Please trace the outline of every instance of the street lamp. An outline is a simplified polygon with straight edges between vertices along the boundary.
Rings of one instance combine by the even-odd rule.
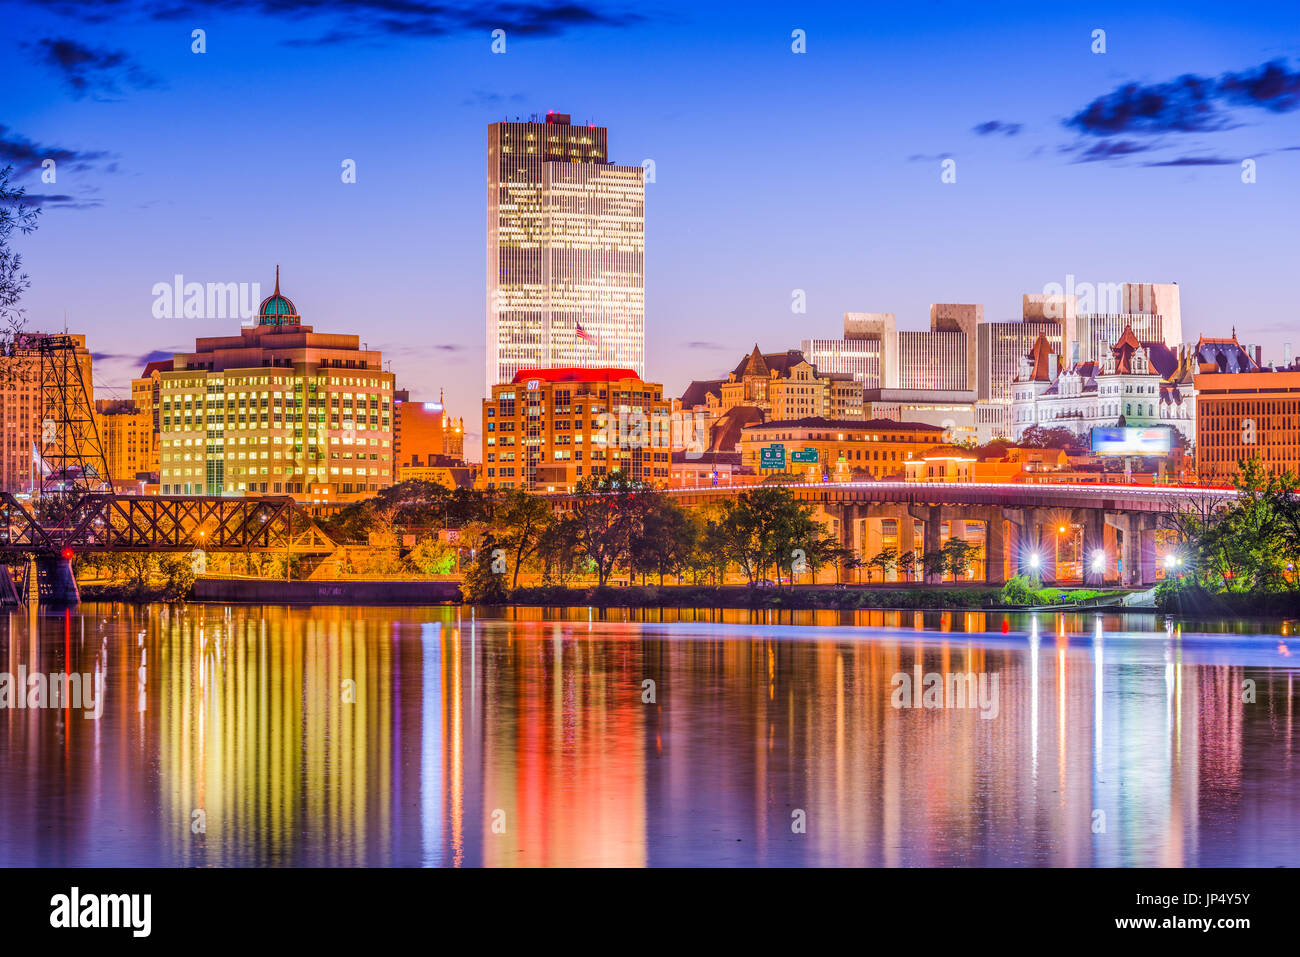
[[[1099,574],[1104,572],[1106,564],[1106,553],[1102,550],[1098,550],[1094,552],[1091,560],[1091,564],[1093,572]]]
[[[1041,557],[1037,552],[1029,553],[1028,560],[1029,567],[1033,570],[1037,570],[1039,568],[1041,561]]]

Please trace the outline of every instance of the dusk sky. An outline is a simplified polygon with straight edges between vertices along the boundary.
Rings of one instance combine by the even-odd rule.
[[[268,296],[279,263],[283,290],[317,331],[355,333],[390,359],[400,387],[426,400],[445,388],[451,413],[465,416],[476,457],[484,361],[486,124],[553,110],[608,127],[611,160],[656,165],[646,202],[647,376],[677,395],[691,378],[721,376],[757,341],[766,352],[797,347],[803,337],[839,335],[844,311],[895,311],[901,328],[924,328],[930,302],[983,302],[987,319],[1018,318],[1021,294],[1064,282],[1179,282],[1185,337],[1237,333],[1280,361],[1285,342],[1300,347],[1300,312],[1294,287],[1300,195],[1300,4],[1216,4],[1088,3],[1086,13],[1058,12],[1053,4],[667,4],[438,4],[407,0],[174,0],[162,17],[131,1],[0,3],[4,19],[0,164],[14,163],[30,193],[45,197],[39,231],[16,241],[31,276],[28,328],[87,333],[99,397],[125,396],[148,356],[190,348],[195,337],[234,332],[239,320],[154,319],[152,286],[160,281],[259,282]],[[57,158],[57,183],[41,183],[40,160]],[[793,289],[806,290],[807,314],[791,314]],[[506,30],[506,54],[491,53],[492,29]],[[943,158],[956,160],[956,183],[940,182]],[[343,160],[357,161],[357,183],[340,182]],[[206,30],[207,53],[191,53],[193,29]],[[791,52],[792,30],[806,30],[807,53]],[[1091,53],[1093,30],[1104,29],[1106,53]],[[1244,159],[1256,161],[1255,183],[1242,183]]]

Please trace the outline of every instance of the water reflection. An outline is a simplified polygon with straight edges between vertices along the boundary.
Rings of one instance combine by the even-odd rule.
[[[393,609],[86,605],[78,614],[0,619],[0,676],[87,674],[105,682],[102,717],[88,720],[76,707],[20,708],[0,692],[0,863],[7,865],[393,865],[472,866],[727,864],[932,865],[1295,865],[1300,839],[1300,791],[1292,721],[1297,694],[1291,625],[1245,633],[1222,624],[1168,627],[1155,619],[1108,616],[1009,617],[990,613],[519,610],[491,619],[470,608]],[[996,675],[996,715],[973,708],[894,707],[895,675]]]

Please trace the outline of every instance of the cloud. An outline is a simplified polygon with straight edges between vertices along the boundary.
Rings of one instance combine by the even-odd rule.
[[[178,347],[178,350],[154,350],[141,355],[133,354],[98,352],[92,352],[91,356],[94,362],[122,362],[142,368],[150,362],[172,359],[177,351],[183,351],[183,347]]]
[[[94,199],[79,198],[64,194],[43,194],[26,192],[22,198],[24,204],[38,207],[49,208],[87,209],[102,206],[102,201]]]
[[[908,162],[934,161],[952,158],[954,154],[947,152],[936,154],[912,154],[908,156]]]
[[[464,351],[466,347],[459,344],[440,344],[433,347],[437,351],[452,353]]]
[[[995,134],[1003,135],[1008,137],[1018,135],[1022,129],[1022,124],[993,120],[972,127],[972,131],[979,135],[984,136]]]
[[[1095,162],[1121,158],[1152,150],[1155,146],[1133,142],[1128,140],[1103,140],[1085,149],[1079,146],[1063,147],[1061,152],[1077,152],[1072,162],[1077,163]]]
[[[36,61],[52,68],[60,74],[77,100],[91,94],[101,98],[120,95],[124,86],[136,89],[148,89],[159,85],[159,80],[138,65],[127,52],[86,46],[74,40],[63,38],[44,38],[34,44],[22,43],[23,48],[36,52]]]
[[[1230,158],[1210,156],[1200,157],[1185,156],[1168,160],[1147,162],[1141,165],[1149,167],[1184,167],[1207,166],[1239,165],[1241,160],[1237,158]]]
[[[701,341],[698,340],[685,343],[686,347],[691,349],[712,350],[716,351],[729,349],[730,347],[721,343],[710,341]]]
[[[582,0],[495,0],[491,2],[424,0],[180,0],[161,6],[123,0],[112,4],[120,16],[125,10],[154,20],[183,21],[219,14],[256,14],[282,18],[296,26],[313,20],[325,29],[321,34],[286,37],[284,43],[295,46],[335,45],[378,36],[438,37],[479,32],[486,38],[495,29],[505,30],[507,42],[514,37],[556,37],[577,29],[591,27],[626,28],[647,21],[646,15],[628,10],[603,10]],[[46,8],[85,19],[106,19],[103,0],[49,0]]]
[[[1167,133],[1212,132],[1235,128],[1241,123],[1231,116],[1227,108],[1233,106],[1257,107],[1276,113],[1284,113],[1300,108],[1300,72],[1291,72],[1285,60],[1277,59],[1247,71],[1225,73],[1215,78],[1186,74],[1171,81],[1153,84],[1127,83],[1094,100],[1083,109],[1063,121],[1065,126],[1093,136],[1110,136],[1115,134],[1152,135]]]
[[[1289,112],[1300,108],[1300,71],[1293,72],[1288,69],[1285,60],[1278,59],[1269,62],[1253,72],[1223,74],[1219,82],[1219,93],[1228,101],[1236,104],[1260,107],[1276,113]]]
[[[502,105],[508,103],[523,103],[528,98],[522,93],[515,93],[508,96],[483,90],[473,90],[469,96],[462,101],[463,106],[485,107]]]
[[[66,168],[77,171],[83,171],[92,168],[94,164],[110,156],[108,152],[75,150],[38,144],[12,131],[4,125],[0,125],[0,166],[13,165],[17,174],[21,175],[41,168],[42,160],[53,159],[56,163],[56,169]]]

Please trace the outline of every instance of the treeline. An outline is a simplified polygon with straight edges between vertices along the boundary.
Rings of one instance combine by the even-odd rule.
[[[583,479],[566,509],[557,513],[549,499],[520,490],[497,491],[449,490],[433,483],[405,482],[339,512],[324,529],[338,542],[370,545],[414,540],[416,546],[394,560],[409,568],[412,556],[458,551],[468,601],[502,601],[527,575],[533,585],[564,587],[583,580],[603,589],[612,584],[658,583],[722,587],[729,572],[741,575],[749,585],[788,586],[796,581],[813,582],[832,571],[838,584],[849,573],[862,569],[867,579],[884,581],[893,573],[906,582],[925,575],[963,577],[981,550],[962,539],[951,539],[933,554],[903,553],[888,547],[865,561],[846,548],[787,488],[763,487],[693,509],[684,509],[663,491],[615,473]],[[455,546],[444,545],[441,529],[455,529]],[[435,553],[432,541],[445,551]]]
[[[1235,497],[1202,500],[1191,505],[1180,504],[1169,517],[1179,542],[1165,559],[1165,579],[1156,590],[1158,603],[1168,610],[1214,610],[1216,597],[1248,611],[1249,602],[1257,600],[1260,608],[1293,605],[1300,596],[1300,576],[1296,576],[1300,555],[1300,499],[1297,495],[1298,480],[1293,472],[1270,473],[1257,456],[1239,463]]]

